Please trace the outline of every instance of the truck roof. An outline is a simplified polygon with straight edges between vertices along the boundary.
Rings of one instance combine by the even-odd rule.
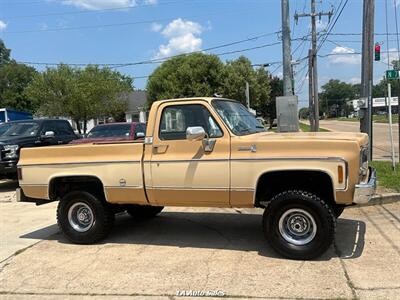
[[[237,100],[230,99],[226,98],[212,97],[190,97],[186,98],[182,98],[168,99],[158,100],[153,103],[155,103],[160,104],[166,102],[171,102],[184,101],[188,101],[203,100],[209,102],[210,104],[212,100],[221,100],[236,101],[237,103]]]

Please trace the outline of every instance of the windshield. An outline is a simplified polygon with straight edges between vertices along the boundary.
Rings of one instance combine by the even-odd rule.
[[[37,135],[39,127],[40,126],[36,123],[30,122],[18,122],[20,123],[5,124],[0,126],[0,135],[4,137],[5,136],[33,136]]]
[[[10,128],[11,124],[7,123],[4,123],[0,125],[0,136],[1,136]]]
[[[108,125],[103,125],[94,127],[88,134],[87,137],[90,138],[111,137],[126,137],[130,136],[131,124],[127,123],[128,124]]]
[[[265,131],[265,129],[250,112],[243,105],[238,102],[226,100],[213,100],[212,103],[217,112],[232,132],[237,135],[245,135]]]

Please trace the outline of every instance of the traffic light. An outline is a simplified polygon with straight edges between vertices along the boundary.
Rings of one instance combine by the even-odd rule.
[[[378,42],[377,44],[376,42],[375,47],[375,61],[380,61],[380,52],[381,48]]]

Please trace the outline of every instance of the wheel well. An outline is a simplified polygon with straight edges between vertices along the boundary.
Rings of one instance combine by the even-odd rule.
[[[57,177],[50,180],[49,187],[49,198],[52,200],[56,200],[57,198],[61,198],[68,193],[72,191],[85,191],[90,193],[105,200],[104,193],[104,188],[102,183],[100,179],[94,176],[65,176],[63,177]]]
[[[261,207],[260,202],[264,201],[268,202],[276,195],[286,190],[303,190],[314,193],[326,201],[328,204],[335,205],[335,198],[333,184],[331,177],[326,173],[322,171],[312,171],[291,170],[287,171],[274,171],[263,174],[258,181],[256,190],[255,207]]]

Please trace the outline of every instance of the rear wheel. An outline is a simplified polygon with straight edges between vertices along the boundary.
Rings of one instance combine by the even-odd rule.
[[[79,191],[75,191],[67,194],[59,202],[57,210],[57,220],[59,228],[70,241],[80,244],[88,244],[96,242],[108,235],[114,223],[114,214],[106,202],[87,192]]]
[[[127,213],[135,219],[141,220],[148,219],[154,217],[160,213],[163,209],[165,207],[161,206],[140,205],[129,205],[127,208]]]
[[[321,199],[317,195],[303,191],[291,190],[280,193],[273,198],[263,214],[263,225],[264,233],[268,242],[274,250],[285,257],[293,259],[311,259],[319,256],[325,252],[333,242],[336,223],[336,218],[330,207]]]

